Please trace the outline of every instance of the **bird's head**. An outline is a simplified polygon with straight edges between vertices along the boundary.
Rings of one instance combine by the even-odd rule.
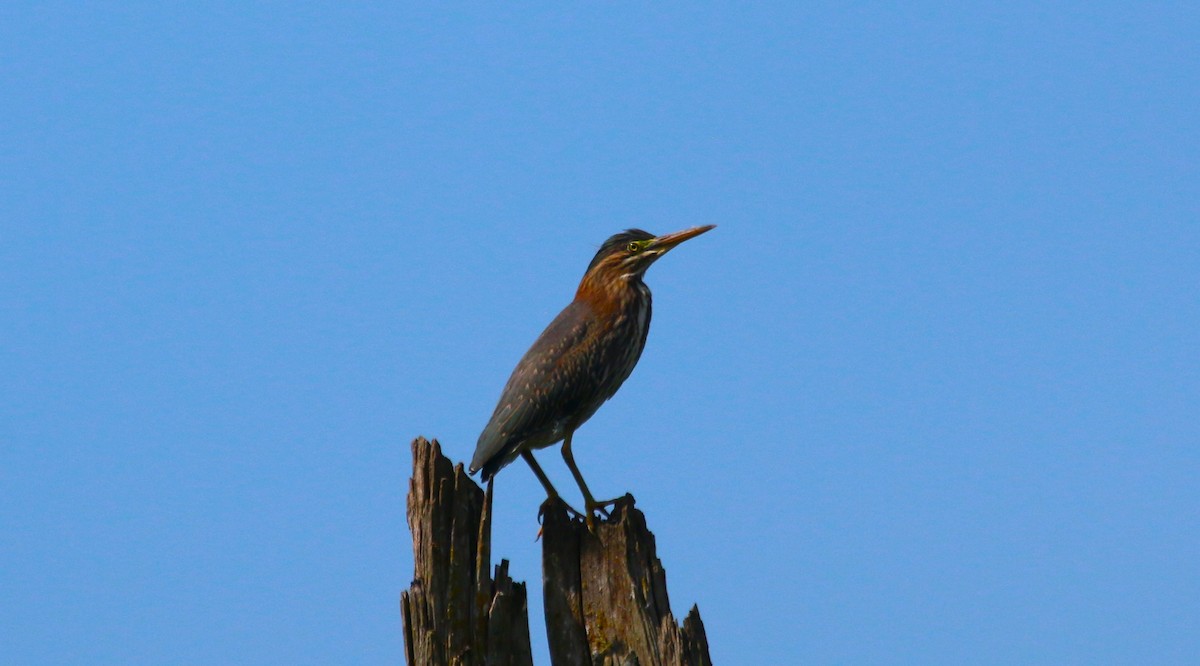
[[[660,236],[656,236],[640,229],[630,229],[612,236],[602,245],[589,265],[583,281],[596,280],[603,284],[619,280],[640,279],[652,263],[682,242],[713,229],[717,225],[706,225]]]

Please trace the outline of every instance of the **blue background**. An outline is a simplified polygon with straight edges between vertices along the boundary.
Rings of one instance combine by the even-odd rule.
[[[605,237],[631,225],[662,233],[709,222],[721,226],[661,260],[647,275],[657,304],[647,350],[631,380],[576,436],[576,455],[597,496],[633,492],[657,535],[677,615],[699,603],[717,663],[1200,663],[1200,134],[1200,11],[1195,3],[753,3],[556,4],[497,7],[395,3],[125,3],[107,8],[45,1],[0,7],[0,578],[0,652],[9,664],[396,664],[402,661],[398,596],[412,575],[404,508],[412,437],[438,437],[452,459],[468,459],[513,364],[572,294],[584,267]],[[536,479],[519,463],[498,476],[494,550],[530,588],[534,649],[543,665]],[[572,485],[556,450],[540,456],[561,489]]]

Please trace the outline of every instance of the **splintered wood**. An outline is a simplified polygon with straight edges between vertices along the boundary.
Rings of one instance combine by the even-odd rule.
[[[408,494],[407,520],[413,537],[414,579],[409,589],[402,593],[401,601],[407,662],[412,666],[436,665],[465,666],[532,666],[525,584],[511,581],[506,560],[496,567],[494,577],[489,575],[491,499],[467,476],[461,464],[454,466],[442,455],[438,443],[419,438],[412,443],[414,467]]]

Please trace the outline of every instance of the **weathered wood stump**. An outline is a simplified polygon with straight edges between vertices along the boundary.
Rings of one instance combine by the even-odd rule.
[[[612,666],[628,664],[647,666],[711,666],[704,628],[697,606],[693,606],[681,628],[671,614],[664,570],[656,554],[654,535],[647,529],[644,515],[634,507],[634,498],[627,494],[614,505],[610,518],[596,525],[596,534],[591,533],[581,519],[571,518],[562,500],[548,500],[543,506],[543,591],[550,650],[554,666]]]
[[[525,583],[514,583],[508,575],[507,560],[496,567],[495,578],[489,576],[490,560],[491,494],[485,492],[467,476],[461,464],[454,466],[441,453],[439,443],[418,438],[412,442],[413,472],[407,498],[408,523],[413,536],[414,580],[401,599],[406,657],[409,666],[532,666]]]
[[[525,585],[511,581],[504,560],[489,577],[491,498],[466,475],[461,464],[453,467],[437,443],[418,438],[412,444],[414,468],[408,496],[408,520],[414,543],[414,581],[401,600],[407,661],[410,666],[532,666]],[[711,661],[700,613],[694,605],[681,627],[670,611],[664,570],[656,554],[654,537],[628,494],[614,505],[611,517],[597,524],[595,535],[557,499],[543,503],[543,587],[549,647],[553,666],[711,666]]]

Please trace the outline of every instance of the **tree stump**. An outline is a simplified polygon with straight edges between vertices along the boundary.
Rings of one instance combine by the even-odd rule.
[[[413,537],[414,579],[409,589],[401,594],[401,603],[407,663],[411,666],[532,666],[525,584],[511,581],[506,560],[496,567],[494,579],[490,574],[491,492],[486,493],[466,475],[461,464],[452,467],[437,443],[418,438],[412,442],[413,472],[407,498],[408,523]]]
[[[525,584],[512,582],[504,559],[490,577],[491,486],[486,493],[466,475],[462,465],[453,466],[441,453],[438,443],[419,438],[412,442],[413,472],[408,495],[408,523],[413,536],[415,580],[401,598],[406,660],[410,666],[532,666]],[[654,537],[629,494],[615,504],[610,518],[598,523],[593,535],[581,519],[571,517],[560,499],[543,503],[543,588],[549,649],[553,666],[712,666],[699,610],[694,605],[681,627],[670,611],[664,570],[656,554]]]
[[[712,666],[705,633],[697,606],[693,606],[680,628],[670,610],[664,569],[656,554],[654,537],[631,495],[625,495],[613,507],[610,518],[596,524],[596,534],[591,533],[581,519],[571,518],[562,500],[548,500],[543,505],[543,590],[550,652],[554,666],[612,666],[632,664],[643,666]]]

